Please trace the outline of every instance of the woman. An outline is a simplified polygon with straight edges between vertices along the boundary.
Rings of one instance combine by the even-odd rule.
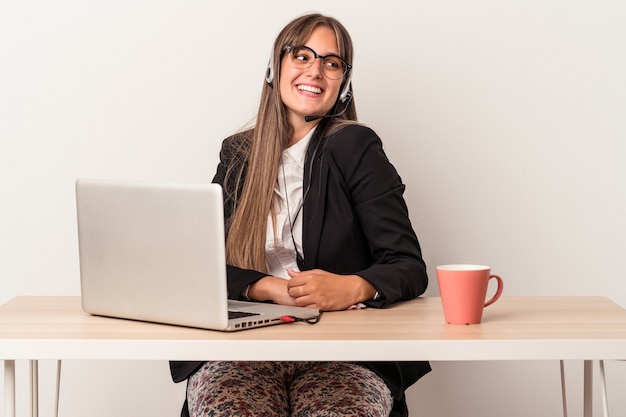
[[[409,221],[401,179],[384,154],[381,141],[372,130],[358,124],[350,79],[353,54],[351,37],[336,19],[317,14],[307,14],[289,23],[277,37],[264,84],[255,127],[228,138],[223,142],[217,172],[213,181],[223,185],[227,238],[226,247],[229,297],[319,308],[326,311],[367,306],[381,308],[398,301],[415,298],[425,291],[428,280],[418,241]],[[353,415],[370,416],[408,416],[404,390],[431,369],[426,362],[327,363],[313,362],[171,362],[171,372],[176,382],[188,379],[187,394],[182,416],[270,415],[291,416]]]

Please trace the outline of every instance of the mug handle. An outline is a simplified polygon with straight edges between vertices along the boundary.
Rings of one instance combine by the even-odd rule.
[[[499,299],[502,294],[503,290],[503,281],[500,276],[493,274],[491,274],[489,279],[496,279],[498,284],[497,289],[495,295],[484,304],[484,308],[492,304]]]

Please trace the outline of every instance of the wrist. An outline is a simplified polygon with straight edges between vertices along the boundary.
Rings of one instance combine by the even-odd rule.
[[[286,291],[286,281],[283,279],[270,276],[266,276],[253,283],[249,286],[247,296],[248,294],[249,299],[257,301],[276,301],[276,295],[280,290]]]
[[[374,301],[381,297],[376,289],[370,282],[359,276],[361,280],[362,285],[360,300],[364,302],[369,301]]]

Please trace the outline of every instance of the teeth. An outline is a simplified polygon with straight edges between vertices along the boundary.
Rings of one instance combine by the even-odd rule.
[[[313,93],[317,94],[321,94],[321,92],[322,92],[320,88],[304,85],[298,85],[297,87],[299,90]]]

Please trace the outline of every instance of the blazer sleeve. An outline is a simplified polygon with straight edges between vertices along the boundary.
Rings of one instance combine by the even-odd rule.
[[[236,175],[243,170],[245,176],[246,167],[245,160],[239,157],[239,153],[242,149],[245,132],[243,133],[229,137],[223,141],[220,153],[220,160],[212,182],[221,185],[223,190],[224,210],[224,218],[227,225],[232,214],[233,215],[236,203],[235,196],[241,193],[242,181],[237,182],[234,178],[228,178],[233,181],[227,181],[227,175]],[[227,265],[228,295],[229,299],[243,299],[242,295],[245,289],[251,284],[267,275],[258,271],[243,269],[231,265]],[[240,187],[235,192],[234,187]]]
[[[368,266],[354,273],[371,282],[382,298],[367,303],[375,307],[384,307],[395,302],[414,298],[424,293],[428,284],[427,272],[418,239],[411,224],[407,206],[403,196],[405,187],[398,173],[386,156],[380,139],[372,129],[359,125],[345,126],[337,135],[329,138],[328,146],[331,168],[342,176],[354,214],[358,220],[369,249],[371,260]]]

